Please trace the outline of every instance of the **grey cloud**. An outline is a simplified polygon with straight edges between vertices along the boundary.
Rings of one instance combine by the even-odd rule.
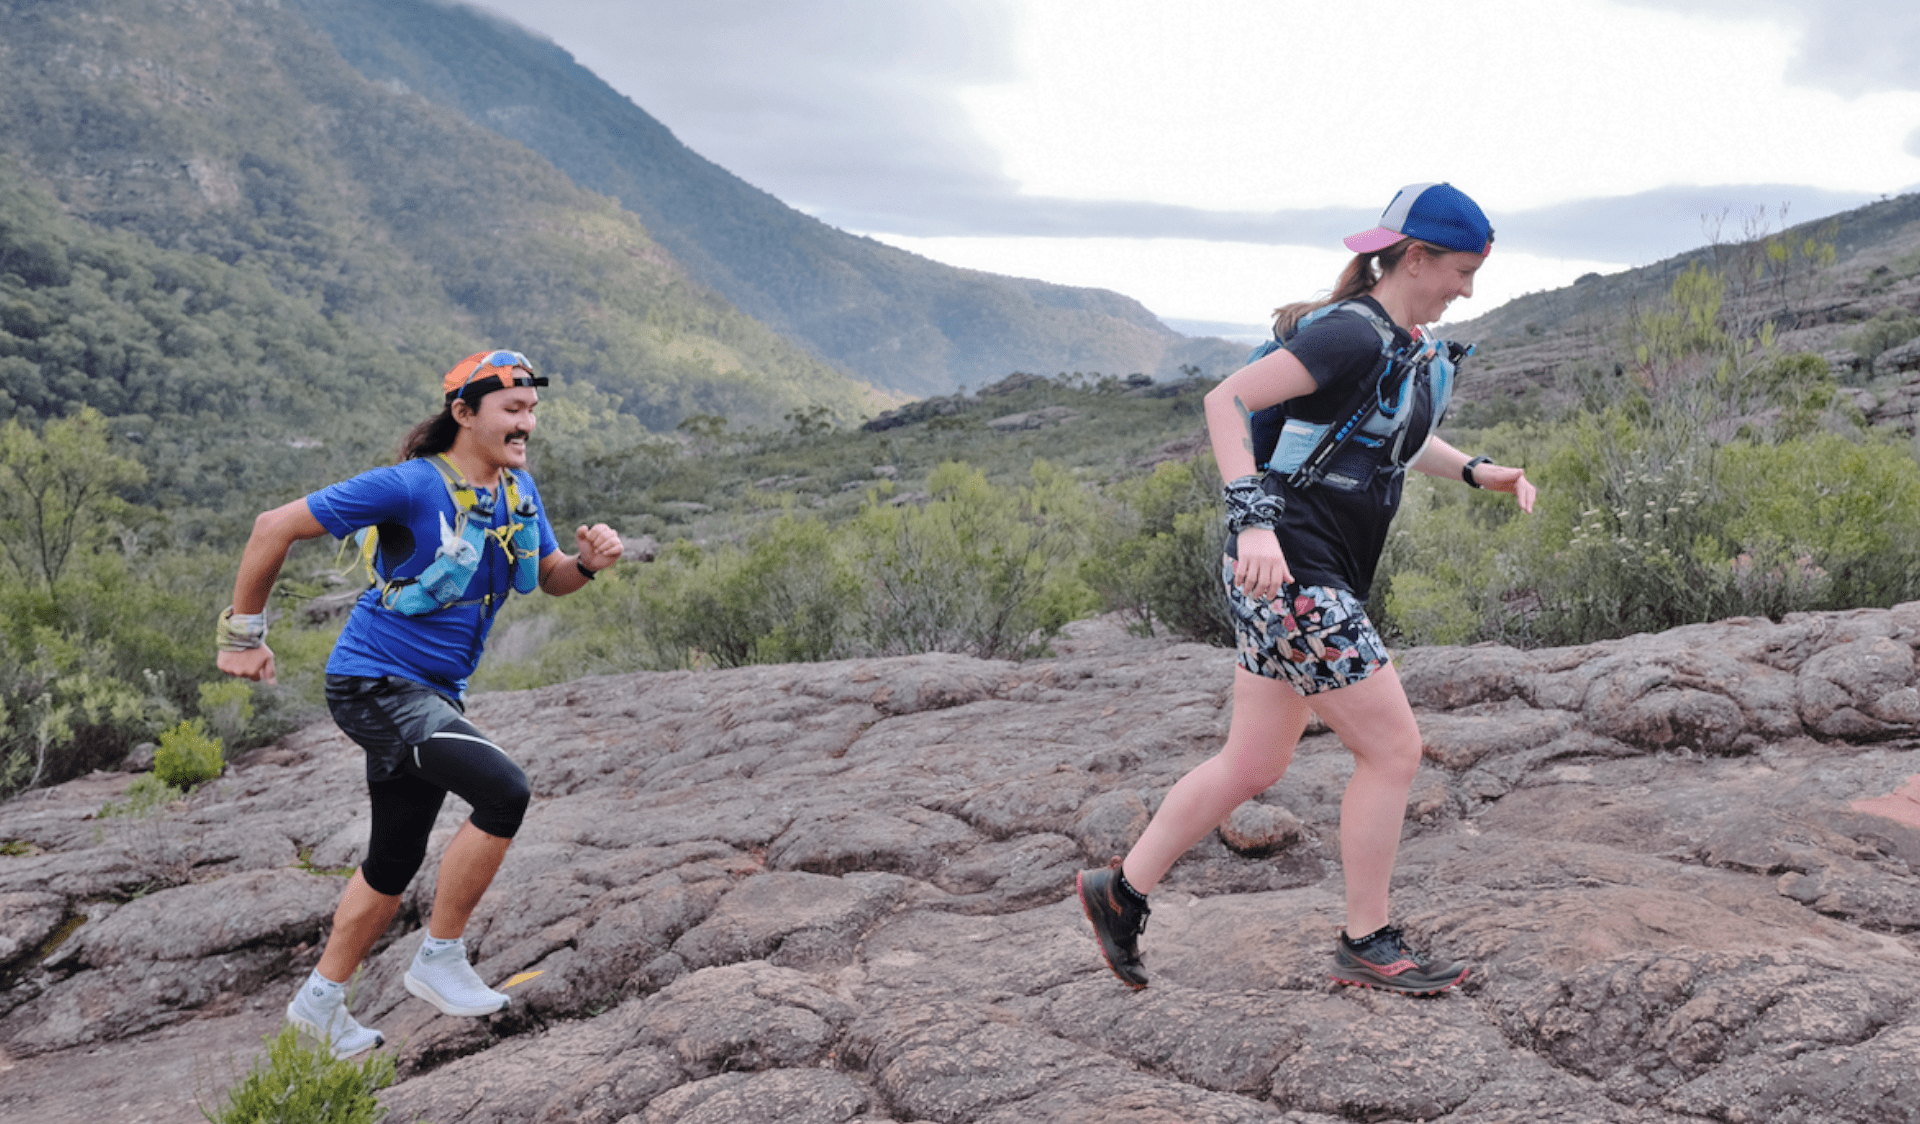
[[[838,205],[819,212],[823,221],[849,229],[922,237],[975,236],[1064,238],[1177,238],[1215,241],[1313,245],[1333,241],[1375,224],[1377,210],[1334,208],[1257,213],[1216,211],[1144,202],[1079,200],[1011,195],[974,195],[947,189],[934,198],[909,201],[909,205],[865,209]]]
[[[698,5],[676,0],[485,0],[478,5],[553,39],[710,160],[830,224],[852,231],[913,236],[1176,238],[1338,248],[1340,238],[1373,224],[1378,210],[1368,207],[1262,212],[1220,212],[1146,202],[1065,200],[1021,195],[969,121],[955,93],[968,84],[998,81],[1014,75],[1012,15],[1003,4],[986,0],[811,0],[805,5],[721,0]],[[1724,216],[1722,235],[1736,238],[1747,215],[1789,204],[1789,222],[1809,220],[1868,202],[1871,197],[1778,184],[1672,188],[1493,216],[1503,251],[1640,265],[1700,246],[1711,237],[1702,217]],[[1920,33],[1920,6],[1906,0],[1837,5],[1828,0],[1620,0],[1668,10],[1735,15],[1768,10],[1807,28],[1803,64],[1809,73],[1857,83],[1899,78],[1920,89],[1920,48],[1900,50]],[[1906,146],[1920,156],[1920,130]],[[1883,46],[1869,51],[1854,41],[1860,37]]]
[[[1772,229],[1816,219],[1872,202],[1872,195],[1775,184],[1670,187],[1626,196],[1581,200],[1534,210],[1493,214],[1499,249],[1547,257],[1643,264],[1707,244],[1713,240],[1740,241],[1755,222]],[[842,228],[924,236],[957,235],[993,236],[1174,238],[1338,248],[1339,239],[1374,224],[1377,210],[1337,208],[1250,213],[1208,211],[1156,204],[991,196],[968,197],[949,191],[935,206],[883,210],[829,209],[820,217]]]
[[[1877,197],[1866,193],[1836,192],[1802,186],[1774,184],[1670,187],[1626,196],[1581,200],[1512,215],[1494,222],[1501,246],[1534,254],[1645,264],[1717,241],[1742,241],[1751,234],[1769,233],[1864,205]]]
[[[1907,0],[1898,5],[1820,3],[1812,9],[1818,13],[1797,64],[1797,76],[1849,96],[1892,90],[1920,90],[1920,9]]]
[[[1678,12],[1740,17],[1762,14],[1776,16],[1797,29],[1802,37],[1789,79],[1852,97],[1889,90],[1920,90],[1920,7],[1911,0],[1618,0],[1625,4]]]
[[[806,5],[725,3],[694,5],[675,0],[480,0],[479,6],[553,40],[709,160],[832,225],[855,231],[914,236],[1163,237],[1321,245],[1364,227],[1374,216],[1364,210],[1258,214],[1226,214],[1146,202],[1063,200],[1023,196],[969,120],[956,93],[965,86],[1014,76],[1012,17],[1002,5],[976,0],[817,0]]]
[[[974,129],[955,93],[966,86],[1002,81],[1016,74],[1011,13],[990,0],[809,0],[807,4],[636,0],[483,0],[477,5],[554,40],[705,157],[796,206],[816,212],[827,204],[858,209],[949,191],[1012,195],[1017,187],[998,167],[998,156]]]

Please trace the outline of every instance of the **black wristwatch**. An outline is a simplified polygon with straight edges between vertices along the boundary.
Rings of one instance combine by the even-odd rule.
[[[1486,463],[1491,463],[1491,458],[1484,456],[1476,456],[1466,462],[1461,471],[1462,480],[1469,486],[1478,489],[1484,487],[1476,482],[1474,471],[1476,466]]]
[[[598,572],[586,567],[583,561],[576,557],[575,562],[576,567],[583,577],[589,581],[594,580]]]

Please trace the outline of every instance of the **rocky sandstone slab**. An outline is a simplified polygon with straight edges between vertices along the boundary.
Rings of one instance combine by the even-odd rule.
[[[1920,828],[1907,812],[1920,789],[1920,604],[1884,610],[1724,622],[1575,648],[1525,652],[1493,646],[1407,651],[1399,664],[1421,719],[1429,761],[1414,789],[1395,892],[1399,919],[1415,937],[1479,966],[1465,989],[1427,1002],[1332,986],[1325,970],[1341,911],[1336,818],[1351,759],[1325,731],[1310,731],[1288,775],[1177,864],[1156,899],[1143,946],[1153,985],[1135,994],[1107,974],[1071,893],[1073,872],[1125,849],[1174,780],[1217,748],[1229,721],[1230,653],[1130,637],[1108,621],[1077,625],[1055,658],[1012,664],[943,656],[604,678],[475,699],[471,714],[527,767],[536,793],[529,819],[468,935],[480,975],[516,996],[510,1011],[483,1021],[441,1018],[400,986],[432,884],[424,875],[356,986],[355,1012],[387,1034],[403,1075],[386,1096],[394,1120],[454,1122],[1169,1122],[1920,1121]],[[50,1124],[195,1120],[277,1027],[286,993],[315,960],[343,877],[359,859],[366,829],[359,751],[323,721],[237,763],[227,776],[150,822],[96,818],[129,778],[103,773],[0,806],[0,1115]],[[450,800],[433,846],[443,848],[466,809]]]

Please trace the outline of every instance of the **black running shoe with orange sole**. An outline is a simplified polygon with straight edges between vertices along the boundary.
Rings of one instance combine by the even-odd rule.
[[[1121,858],[1114,858],[1107,868],[1082,871],[1077,875],[1077,891],[1084,911],[1093,928],[1103,956],[1114,974],[1123,982],[1136,989],[1145,988],[1148,982],[1138,949],[1138,941],[1150,912],[1144,903],[1135,904],[1120,889]]]
[[[1356,944],[1342,930],[1337,941],[1333,978],[1337,983],[1376,988],[1414,995],[1434,995],[1460,984],[1469,974],[1468,967],[1459,963],[1433,959],[1423,960],[1407,947],[1401,929],[1385,927]]]

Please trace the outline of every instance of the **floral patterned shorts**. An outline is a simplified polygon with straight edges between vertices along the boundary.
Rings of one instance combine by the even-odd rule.
[[[1391,661],[1385,644],[1366,615],[1364,606],[1350,592],[1332,587],[1285,585],[1278,596],[1268,601],[1254,600],[1234,585],[1232,558],[1224,559],[1224,580],[1237,640],[1239,664],[1250,672],[1287,682],[1303,697],[1360,682]]]

